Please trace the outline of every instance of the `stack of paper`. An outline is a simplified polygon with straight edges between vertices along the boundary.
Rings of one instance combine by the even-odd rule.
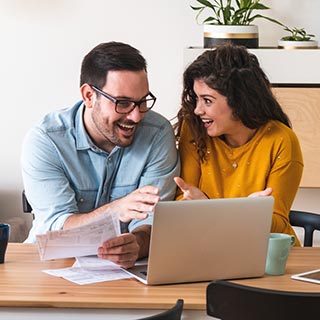
[[[86,257],[80,257],[76,258],[76,261],[72,267],[49,270],[43,270],[43,272],[53,276],[60,277],[80,285],[82,285],[100,282],[116,280],[124,279],[132,277],[127,273],[120,268],[120,266],[115,264],[110,261],[101,259],[96,256],[88,256]]]
[[[78,257],[98,254],[97,253],[97,249],[105,241],[120,235],[120,223],[117,215],[108,214],[93,221],[85,225],[79,227],[66,230],[49,231],[45,234],[37,235],[36,237],[41,260],[47,260],[61,258]]]

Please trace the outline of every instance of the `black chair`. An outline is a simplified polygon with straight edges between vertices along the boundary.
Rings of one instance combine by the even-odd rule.
[[[181,318],[182,313],[183,309],[184,300],[180,299],[178,299],[175,305],[170,309],[163,312],[162,313],[147,317],[138,319],[139,320],[180,320]]]
[[[258,288],[242,285],[220,280],[216,280],[211,282],[207,287],[207,315],[226,320],[271,320],[319,319],[320,293],[310,293],[296,292],[280,291]]]
[[[27,199],[25,193],[24,189],[22,192],[22,204],[23,212],[26,213],[30,213],[32,212],[32,208]]]
[[[303,227],[304,229],[304,246],[307,247],[312,247],[313,245],[313,236],[314,230],[320,230],[320,216],[319,214],[303,211],[295,210],[291,210],[289,216],[290,224],[293,226],[299,227]]]

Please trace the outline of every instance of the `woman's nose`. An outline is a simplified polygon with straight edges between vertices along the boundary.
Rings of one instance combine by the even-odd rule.
[[[196,104],[196,108],[194,109],[194,113],[197,115],[203,115],[204,113],[204,109],[201,104],[202,103],[197,102]]]

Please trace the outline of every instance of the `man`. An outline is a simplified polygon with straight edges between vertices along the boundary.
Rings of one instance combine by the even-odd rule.
[[[83,225],[102,215],[117,213],[121,223],[122,234],[118,237],[105,242],[98,248],[98,255],[102,258],[108,259],[126,268],[132,266],[137,259],[148,255],[153,207],[160,200],[172,200],[175,194],[174,176],[179,175],[180,166],[175,145],[175,139],[171,125],[164,117],[150,110],[154,105],[156,98],[149,90],[146,62],[138,50],[126,44],[115,42],[99,44],[87,54],[82,62],[80,82],[82,101],[70,108],[51,113],[45,116],[41,122],[28,133],[23,144],[21,163],[24,185],[27,197],[33,209],[35,219],[26,242],[35,242],[35,235],[44,233],[49,230],[67,229]]]

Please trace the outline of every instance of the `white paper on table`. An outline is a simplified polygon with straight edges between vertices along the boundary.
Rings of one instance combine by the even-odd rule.
[[[50,270],[42,270],[46,273],[57,277],[61,277],[65,279],[80,285],[95,283],[100,282],[116,280],[129,278],[132,277],[119,268],[112,270],[87,270],[77,267],[69,267],[71,268],[66,268]]]
[[[120,223],[117,214],[110,214],[105,216],[97,218],[97,219],[85,225],[79,227],[66,230],[48,231],[46,234],[36,235],[37,244],[41,260],[47,260],[61,258],[78,257],[96,254],[99,246],[105,241],[120,235]]]
[[[75,262],[72,267],[68,268],[64,268],[49,270],[43,270],[43,272],[53,276],[60,277],[80,285],[89,284],[99,282],[109,281],[123,279],[132,278],[133,276],[124,271],[120,266],[108,260],[102,259],[96,256],[85,256],[83,257],[77,257]],[[139,265],[146,264],[148,260],[145,258],[136,262],[135,265]]]
[[[64,268],[49,270],[42,270],[47,274],[63,278],[70,281],[81,285],[99,282],[116,280],[130,278],[131,276],[121,269],[120,266],[108,260],[102,259],[96,256],[85,256],[83,257],[77,257],[75,262],[72,267],[68,268]]]

